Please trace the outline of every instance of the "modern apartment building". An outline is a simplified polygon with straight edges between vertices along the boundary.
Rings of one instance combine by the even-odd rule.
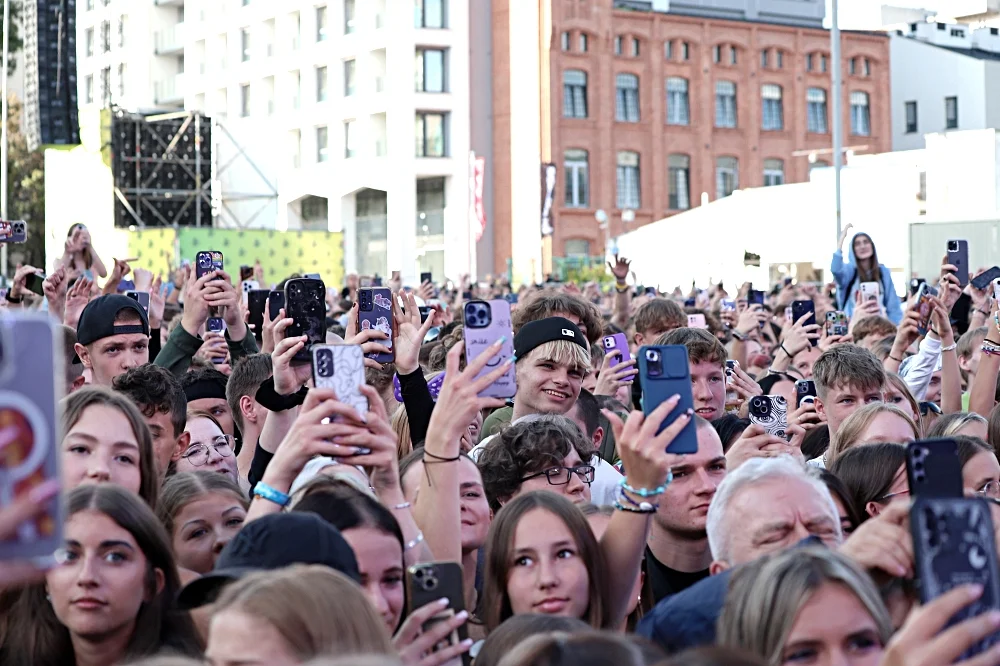
[[[475,273],[469,222],[468,0],[149,0],[79,0],[81,105],[115,103],[130,110],[183,108],[200,111],[222,122],[237,144],[246,147],[247,166],[226,176],[225,188],[234,191],[257,189],[263,181],[276,192],[273,203],[251,218],[250,226],[282,229],[323,229],[343,233],[345,271],[384,275],[397,270],[411,283],[425,270],[441,277]]]

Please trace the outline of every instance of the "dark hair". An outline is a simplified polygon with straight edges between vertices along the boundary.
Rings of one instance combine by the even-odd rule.
[[[162,650],[184,655],[201,656],[201,650],[195,629],[187,612],[177,610],[175,601],[181,586],[167,533],[149,507],[131,492],[112,484],[89,484],[77,488],[70,492],[66,500],[66,519],[84,511],[95,511],[106,516],[132,535],[148,563],[146,581],[151,591],[155,591],[155,570],[160,570],[164,583],[162,591],[140,607],[125,653],[125,659],[152,655]],[[23,590],[13,607],[9,607],[3,642],[0,646],[0,663],[29,663],[43,666],[74,663],[74,652],[69,631],[57,618],[51,604],[46,601],[44,583]]]
[[[768,666],[767,662],[745,651],[719,647],[705,647],[684,651],[657,665],[658,666]]]
[[[238,430],[242,433],[244,429],[244,422],[240,403],[244,396],[255,396],[262,383],[272,376],[272,360],[270,355],[261,353],[244,357],[238,360],[232,370],[226,386],[226,399],[231,411],[234,422]]]
[[[854,277],[850,282],[877,282],[881,284],[882,280],[880,263],[879,262],[875,245],[869,234],[865,233],[857,233],[851,240],[850,255],[854,260],[856,268]],[[862,269],[860,262],[854,255],[854,245],[858,237],[864,237],[868,239],[872,246],[872,257],[868,260],[870,268],[866,269]],[[850,284],[847,291],[850,296]]]
[[[861,519],[857,511],[852,497],[849,490],[842,480],[834,473],[827,469],[817,468],[818,474],[821,481],[826,485],[832,496],[839,500],[844,507],[850,524],[849,530],[843,530],[846,532],[852,532],[861,524]]]
[[[793,377],[783,372],[770,372],[756,382],[766,396],[772,394],[775,384],[784,381],[790,382],[794,384],[797,380]],[[812,349],[810,346],[808,349]]]
[[[570,314],[578,319],[586,330],[586,336],[590,345],[596,344],[603,332],[603,322],[600,312],[597,307],[577,295],[551,290],[538,291],[531,297],[522,302],[514,311],[512,317],[512,324],[513,332],[517,333],[524,325],[530,322],[554,316],[560,313]]]
[[[73,359],[76,357],[75,346],[77,342],[76,330],[66,325],[61,325],[57,327],[62,332],[64,377],[68,391],[75,380],[81,376],[84,369],[82,363],[73,363]]]
[[[717,338],[705,329],[685,328],[676,329],[662,335],[655,341],[655,345],[683,345],[687,347],[689,361],[694,363],[707,362],[723,366],[728,356],[725,348]]]
[[[866,508],[869,502],[882,503],[882,499],[887,494],[900,467],[905,464],[906,449],[903,445],[892,443],[873,443],[852,447],[836,458],[829,470],[842,481],[849,492],[854,509],[862,523],[868,519],[869,515]]]
[[[246,510],[249,506],[249,501],[238,485],[226,476],[215,472],[203,472],[199,471],[176,474],[166,479],[161,488],[161,494],[157,509],[158,518],[164,526],[169,537],[173,538],[175,517],[191,502],[211,493],[227,493],[233,496]]]
[[[505,655],[526,639],[537,634],[545,634],[556,632],[568,634],[591,632],[595,629],[580,619],[546,614],[523,614],[509,617],[487,636],[475,660],[476,666],[497,666]]]
[[[810,460],[822,456],[829,447],[831,438],[828,424],[823,423],[807,431],[802,443],[801,448],[803,455],[806,460]]]
[[[537,634],[526,639],[501,660],[501,666],[604,666],[611,663],[617,666],[651,666],[664,658],[665,654],[661,648],[646,639],[632,635],[621,635],[608,631],[604,632],[591,632],[568,635],[557,632],[546,634]]]
[[[404,544],[401,528],[389,510],[375,499],[341,480],[325,475],[320,475],[301,488],[299,501],[293,505],[291,511],[310,512],[319,516],[342,532],[348,530],[361,527],[371,527],[396,538],[402,548]]]
[[[575,408],[580,419],[586,428],[584,434],[588,439],[592,438],[597,429],[600,425],[601,407],[593,393],[582,387],[580,393],[575,404]],[[594,345],[595,349],[599,345]]]
[[[522,420],[507,427],[483,448],[477,462],[491,509],[495,512],[500,510],[502,503],[515,495],[521,487],[523,477],[560,464],[574,448],[583,462],[588,462],[592,458],[594,451],[592,445],[574,422],[563,416],[543,415],[535,418]]]
[[[214,368],[199,368],[188,371],[181,376],[180,381],[182,389],[186,389],[196,383],[203,381],[209,381],[218,383],[224,395],[228,382],[228,378],[225,374]]]
[[[724,452],[729,450],[732,445],[750,425],[749,419],[745,419],[733,414],[727,414],[719,418],[712,420],[711,424],[718,434],[723,446]]]
[[[173,436],[178,438],[184,431],[186,423],[187,400],[180,381],[168,370],[152,363],[148,363],[128,370],[113,380],[113,388],[131,399],[137,406],[145,417],[150,418],[156,413],[169,414],[174,432]]]

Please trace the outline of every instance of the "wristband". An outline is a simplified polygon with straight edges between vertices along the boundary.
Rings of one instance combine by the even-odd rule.
[[[393,505],[391,508],[394,510],[402,510],[407,509],[411,507],[411,503],[407,501],[400,504]]]
[[[640,502],[633,499],[623,492],[619,492],[616,500],[619,504],[623,499],[630,506],[641,511],[658,511],[659,505],[644,500]]]
[[[786,355],[789,359],[793,359],[793,355],[784,347],[783,342],[779,342],[779,347]]]
[[[274,503],[283,508],[287,506],[291,500],[290,496],[282,492],[277,490],[262,482],[258,482],[253,490],[253,495]]]
[[[424,535],[421,530],[414,539],[408,542],[404,546],[404,553],[411,550],[424,541]]]
[[[950,345],[945,347],[942,347],[940,351],[943,352],[948,352],[957,349],[957,343],[954,343]]]
[[[619,485],[622,489],[643,498],[659,496],[666,492],[668,486],[672,480],[672,472],[668,472],[668,476],[666,482],[662,485],[656,488],[651,489],[643,488],[635,488],[629,485],[626,478],[622,478]]]
[[[747,336],[741,333],[737,329],[733,329],[732,334],[735,339],[742,342],[747,340]]]
[[[256,401],[270,411],[278,412],[285,411],[295,408],[304,403],[305,397],[308,391],[307,387],[302,387],[298,392],[290,395],[283,395],[279,394],[275,391],[273,377],[270,377],[262,383],[255,396]]]
[[[23,302],[23,297],[13,297],[9,289],[5,297],[8,302],[15,304],[19,304]]]
[[[656,513],[658,506],[643,502],[638,507],[633,507],[622,504],[621,502],[616,500],[614,504],[614,509],[621,511],[640,514],[649,514]]]
[[[627,284],[619,286],[617,284],[615,288],[617,293],[622,294],[629,292],[630,288]]]
[[[903,360],[895,357],[890,354],[888,357],[890,359],[895,361],[902,364]]]

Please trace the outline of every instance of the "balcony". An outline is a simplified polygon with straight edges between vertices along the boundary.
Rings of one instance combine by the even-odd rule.
[[[154,99],[154,103],[158,105],[173,106],[182,106],[184,102],[184,74],[178,74],[177,75],[153,82]]]
[[[168,28],[154,32],[154,52],[158,55],[173,55],[182,54],[184,49],[184,23],[178,23]]]

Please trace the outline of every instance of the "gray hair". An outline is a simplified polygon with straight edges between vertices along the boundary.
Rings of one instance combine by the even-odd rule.
[[[773,458],[752,458],[727,475],[718,488],[708,509],[706,529],[713,560],[731,562],[730,543],[732,530],[725,524],[730,505],[735,497],[746,488],[774,479],[797,479],[811,486],[823,499],[828,505],[836,526],[837,536],[841,538],[839,514],[831,494],[826,485],[816,475],[790,456],[781,456]]]

